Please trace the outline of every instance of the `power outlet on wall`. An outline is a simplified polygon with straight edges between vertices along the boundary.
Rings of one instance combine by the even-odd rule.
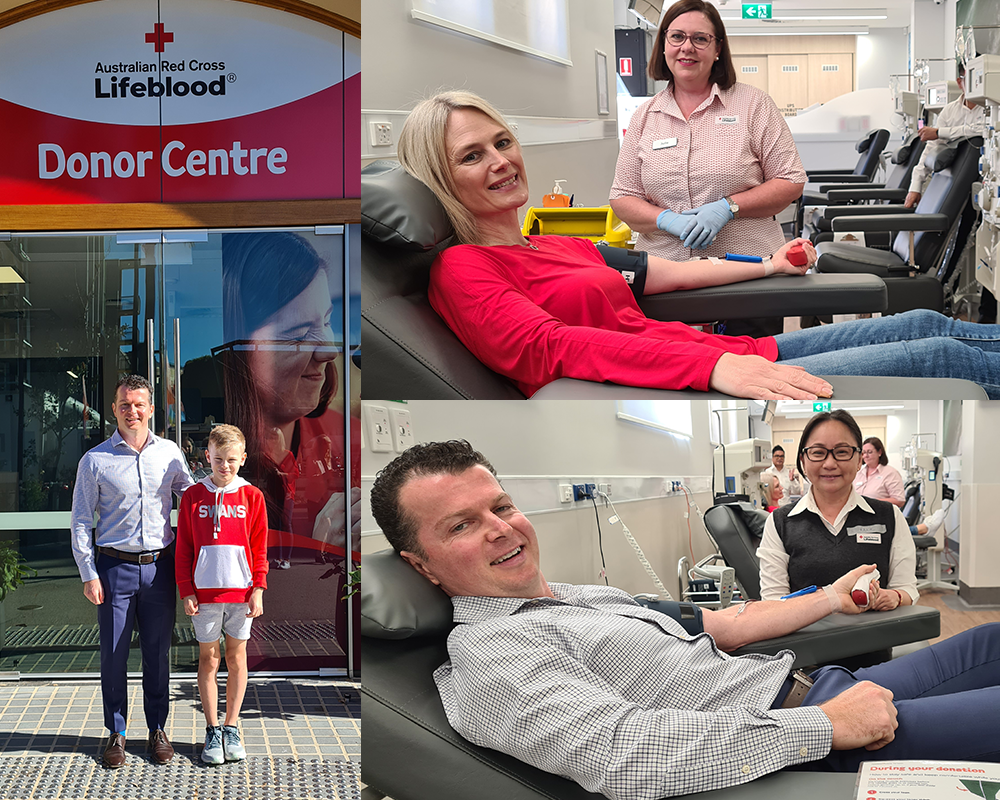
[[[393,144],[392,135],[392,126],[390,122],[378,122],[372,121],[370,124],[370,136],[371,146],[375,147],[382,146],[390,146]]]

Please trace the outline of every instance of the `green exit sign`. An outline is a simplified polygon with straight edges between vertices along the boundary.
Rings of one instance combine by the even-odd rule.
[[[825,401],[821,402],[813,402],[813,412],[830,412],[832,409],[832,401]]]
[[[742,4],[742,19],[772,19],[772,7],[771,3],[756,3],[752,4]]]

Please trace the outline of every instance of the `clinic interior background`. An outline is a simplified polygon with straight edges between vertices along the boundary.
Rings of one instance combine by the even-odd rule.
[[[609,582],[630,592],[657,592],[618,525],[608,523],[612,510],[589,500],[561,502],[561,484],[609,484],[615,507],[668,591],[677,597],[679,559],[686,555],[693,563],[714,551],[693,503],[704,513],[712,504],[713,454],[719,441],[726,445],[752,437],[783,446],[788,455],[786,465],[794,464],[800,431],[813,413],[811,403],[779,403],[771,425],[763,423],[763,404],[755,401],[652,401],[632,408],[615,401],[539,401],[528,403],[496,401],[362,401],[362,554],[372,553],[389,547],[370,514],[370,489],[376,473],[410,443],[466,438],[490,460],[515,504],[528,515],[539,537],[543,572],[548,580],[575,583],[602,582],[597,516]],[[865,435],[876,435],[884,441],[889,461],[906,477],[901,454],[908,443],[943,453],[944,480],[957,494],[945,525],[950,541],[941,562],[957,564],[961,598],[974,604],[1000,603],[1000,537],[996,537],[996,505],[1000,492],[1000,404],[981,401],[836,402],[856,416]],[[388,439],[388,451],[372,452],[377,423],[391,414],[390,428],[408,428],[408,438]],[[621,418],[624,413],[690,432],[674,433]],[[687,490],[671,490],[679,480]]]
[[[621,129],[628,124],[632,106],[620,113],[615,100],[616,29],[644,27],[628,9],[629,0],[571,0],[565,21],[565,64],[425,21],[417,15],[429,0],[378,0],[363,4],[364,25],[379,34],[362,38],[362,167],[377,159],[395,159],[398,133],[414,103],[443,89],[462,88],[477,92],[498,107],[516,127],[530,181],[530,205],[542,205],[542,196],[551,191],[555,179],[565,179],[564,189],[575,205],[606,206],[617,159]],[[788,120],[806,169],[852,168],[858,158],[853,145],[866,130],[884,127],[903,136],[902,118],[894,114],[889,88],[891,77],[910,73],[918,59],[930,59],[930,80],[954,79],[955,32],[957,24],[996,25],[1000,6],[989,0],[774,0],[774,14],[825,15],[832,19],[771,25],[727,21],[740,13],[740,4],[713,0],[720,7],[734,52],[829,52],[843,49],[832,40],[843,40],[853,55],[853,89],[860,91]],[[439,15],[450,4],[477,9],[485,26],[500,29],[529,13],[523,0],[483,0],[477,3],[448,1],[430,4]],[[611,97],[607,115],[599,110],[595,53],[607,55]],[[374,124],[390,124],[388,143],[379,145],[371,131]],[[667,84],[649,81],[649,96]],[[799,36],[773,35],[780,32],[803,31]],[[882,19],[843,20],[858,15]],[[1000,33],[983,29],[984,38]],[[999,52],[995,46],[982,52]]]

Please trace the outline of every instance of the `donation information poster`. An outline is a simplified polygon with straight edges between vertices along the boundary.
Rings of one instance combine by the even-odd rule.
[[[357,38],[304,17],[250,3],[221,0],[108,0],[67,7],[0,29],[0,185],[0,205],[129,202],[185,202],[324,199],[356,196],[359,191],[358,128],[361,44]],[[355,154],[346,158],[345,143]]]
[[[856,800],[976,800],[1000,800],[1000,764],[988,763],[945,761],[883,761],[879,762],[865,762],[859,771]]]

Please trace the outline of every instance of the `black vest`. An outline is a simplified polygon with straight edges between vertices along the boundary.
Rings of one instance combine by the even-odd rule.
[[[775,511],[772,515],[778,535],[789,557],[788,570],[790,592],[814,585],[823,586],[831,583],[859,565],[875,563],[881,575],[880,586],[887,586],[889,578],[890,553],[895,527],[895,507],[886,501],[864,498],[875,513],[868,513],[858,506],[849,512],[842,530],[836,537],[830,534],[819,516],[808,510],[793,516],[788,516],[795,505],[788,505]],[[863,538],[880,539],[879,543],[858,541],[858,533]]]

